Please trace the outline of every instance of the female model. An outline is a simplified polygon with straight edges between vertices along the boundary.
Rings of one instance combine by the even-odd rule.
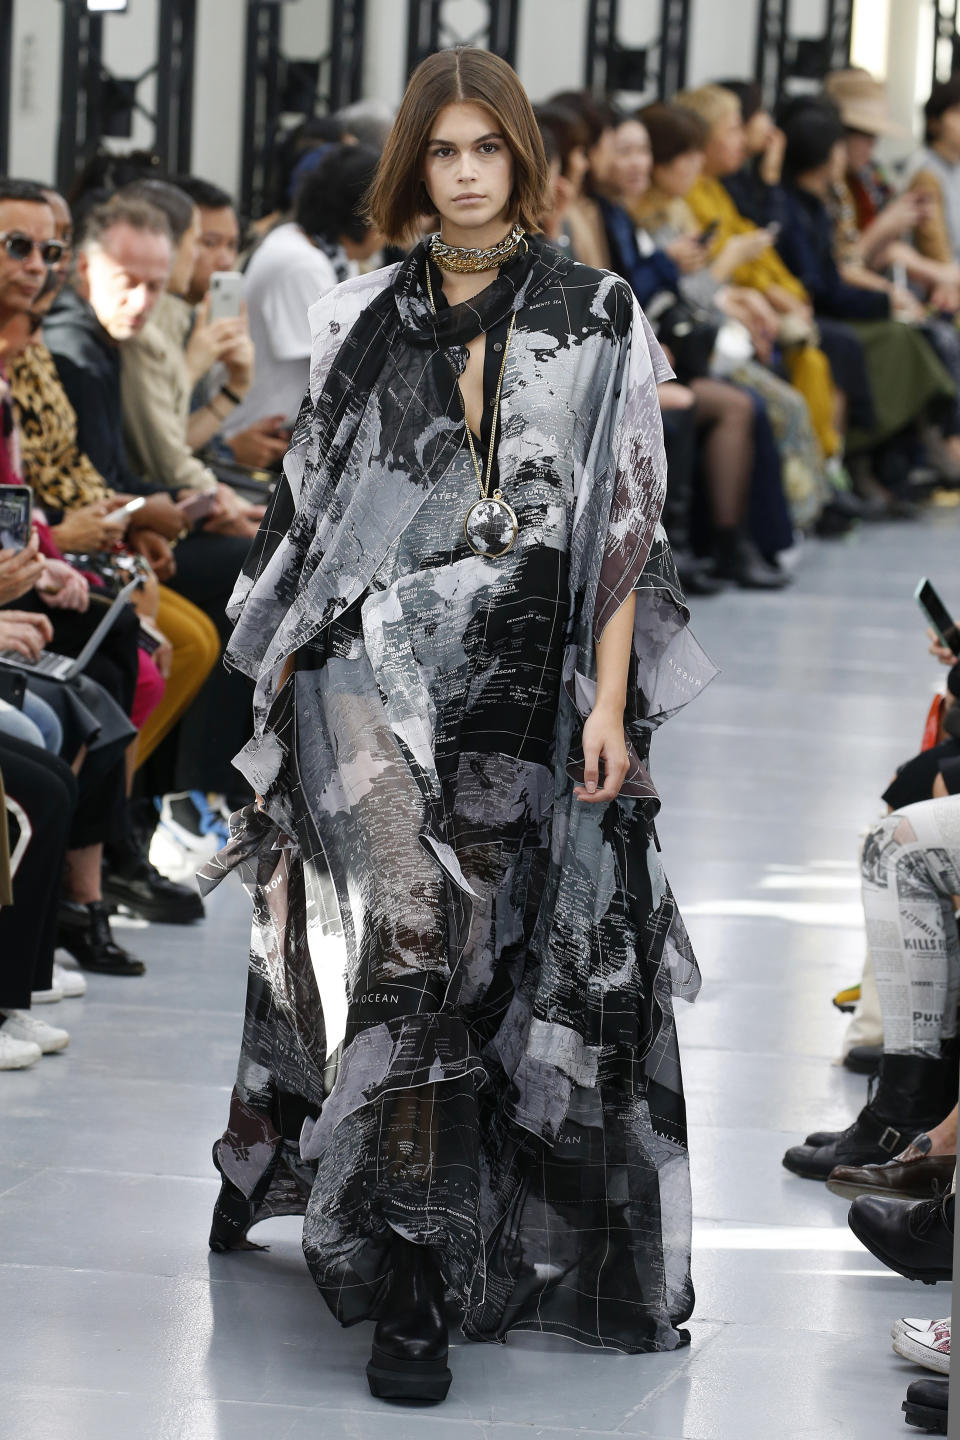
[[[343,283],[314,307],[312,380],[279,488],[238,588],[231,662],[255,680],[255,736],[238,761],[262,797],[260,812],[245,812],[208,880],[239,864],[254,898],[256,916],[242,1057],[227,1131],[214,1150],[223,1181],[210,1241],[215,1250],[244,1247],[249,1226],[268,1215],[305,1212],[304,1250],[315,1281],[341,1323],[376,1320],[368,1382],[375,1396],[441,1400],[448,1390],[447,1311],[471,1339],[501,1340],[514,1328],[558,1332],[589,1345],[635,1352],[678,1348],[692,1307],[688,1163],[672,995],[694,996],[699,974],[661,866],[652,823],[659,803],[645,767],[651,731],[714,673],[691,635],[659,517],[666,479],[656,385],[670,373],[623,281],[564,259],[534,237],[548,179],[538,128],[514,71],[494,54],[467,48],[434,54],[413,75],[371,191],[371,217],[389,240],[408,236],[432,212],[442,224],[400,264]],[[343,935],[343,961],[328,938]]]

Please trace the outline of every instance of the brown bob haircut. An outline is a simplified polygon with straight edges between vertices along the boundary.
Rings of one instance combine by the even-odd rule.
[[[549,173],[540,132],[527,96],[514,70],[498,55],[476,47],[460,47],[439,51],[425,59],[412,74],[384,150],[368,197],[369,220],[393,243],[404,244],[416,231],[421,217],[436,213],[422,180],[424,158],[435,118],[447,106],[460,102],[476,103],[490,112],[511,152],[514,165],[514,183],[508,217],[532,234],[539,230],[539,218],[550,208]]]
[[[635,116],[645,127],[649,136],[653,165],[667,165],[682,155],[705,149],[709,136],[709,126],[698,113],[681,105],[657,102],[643,108]]]

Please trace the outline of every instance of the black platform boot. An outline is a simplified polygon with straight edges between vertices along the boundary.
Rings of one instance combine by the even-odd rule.
[[[954,1102],[947,1099],[955,1080],[953,1059],[910,1055],[886,1054],[881,1061],[874,1093],[853,1124],[822,1143],[792,1146],[783,1157],[783,1166],[803,1178],[826,1180],[836,1166],[859,1166],[885,1163],[901,1151],[921,1132],[940,1124]],[[828,1132],[818,1132],[813,1138],[819,1139]]]
[[[214,1143],[212,1155],[214,1165],[221,1176],[221,1188],[215,1205],[208,1243],[211,1251],[221,1253],[237,1250],[256,1251],[270,1248],[250,1241],[247,1235],[249,1228],[255,1223],[257,1210],[269,1188],[277,1163],[276,1154],[249,1199],[225,1176],[219,1160],[219,1140]]]
[[[448,1365],[448,1332],[444,1302],[444,1281],[428,1247],[414,1244],[395,1234],[392,1246],[394,1267],[384,1308],[376,1326],[367,1374],[371,1395],[384,1400],[416,1400],[435,1403],[445,1400],[452,1378]]]

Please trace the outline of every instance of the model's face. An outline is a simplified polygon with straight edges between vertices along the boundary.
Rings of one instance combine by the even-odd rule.
[[[443,223],[459,230],[479,230],[501,220],[505,222],[513,188],[514,168],[512,154],[492,114],[473,102],[459,102],[440,111],[431,129],[423,170],[424,184]]]
[[[653,166],[654,180],[658,187],[673,198],[684,198],[693,187],[702,172],[704,163],[704,153],[698,149],[675,157],[669,164]]]
[[[55,226],[52,209],[45,203],[5,200],[0,202],[0,231],[3,235],[34,242],[25,258],[17,260],[11,257],[4,242],[0,242],[0,317],[5,318],[31,310],[47,280],[48,268],[41,255],[38,246],[55,239]]]
[[[171,293],[185,297],[189,290],[194,269],[200,240],[201,224],[199,209],[194,205],[191,222],[177,246],[167,284],[167,288]]]
[[[652,157],[648,134],[642,123],[636,120],[629,120],[622,123],[615,132],[611,173],[613,187],[619,195],[628,200],[642,196],[649,187],[652,163]]]
[[[870,164],[878,139],[872,135],[857,131],[846,131],[845,145],[847,165],[851,172],[856,173],[862,170]]]
[[[222,271],[232,271],[236,268],[239,252],[240,232],[236,214],[231,205],[219,208],[199,207],[200,229],[188,294],[191,303],[198,304],[208,292],[212,273]]]
[[[732,111],[713,124],[706,150],[706,167],[710,174],[717,176],[731,174],[737,171],[742,165],[746,156],[745,132],[738,108],[736,112]]]
[[[114,340],[121,344],[140,331],[163,294],[171,271],[172,255],[169,239],[164,235],[135,229],[124,223],[117,223],[110,228],[96,245],[78,255],[78,271],[86,287],[89,300],[101,325]]]

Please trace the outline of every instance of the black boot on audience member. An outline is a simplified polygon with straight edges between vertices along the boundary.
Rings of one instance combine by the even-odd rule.
[[[789,582],[789,575],[768,563],[759,552],[751,539],[740,528],[716,528],[714,537],[715,573],[720,579],[732,581],[742,588],[766,590],[783,589]]]
[[[174,882],[163,875],[149,862],[149,850],[157,819],[157,812],[151,800],[129,802],[125,833],[119,841],[106,847],[103,874],[103,898],[108,907],[122,906],[139,917],[156,923],[188,924],[205,917],[204,906],[195,888]]]
[[[908,1388],[905,1400],[902,1405],[906,1423],[930,1434],[946,1435],[948,1426],[949,1380],[932,1377],[922,1378],[912,1383]]]
[[[394,1266],[386,1299],[374,1333],[371,1359],[367,1367],[369,1388],[374,1397],[386,1400],[417,1400],[437,1403],[445,1399],[452,1379],[448,1364],[448,1330],[445,1309],[445,1289],[442,1277],[429,1248],[394,1235],[392,1247]]]
[[[102,900],[85,904],[61,900],[58,912],[57,945],[68,951],[82,969],[96,973],[131,976],[143,975],[146,969],[145,964],[116,943],[110,930],[108,909]]]
[[[849,1227],[865,1247],[887,1267],[908,1279],[930,1284],[952,1281],[955,1196],[949,1193],[932,1199],[914,1201],[882,1196],[860,1195],[852,1201],[848,1216]]]
[[[919,1133],[940,1123],[954,1102],[948,1099],[954,1064],[950,1059],[912,1055],[886,1054],[882,1058],[873,1095],[852,1125],[819,1144],[807,1144],[791,1147],[783,1157],[783,1165],[793,1173],[806,1178],[826,1180],[835,1166],[859,1166],[884,1163],[905,1148]],[[828,1132],[816,1132],[813,1138],[822,1139]]]

